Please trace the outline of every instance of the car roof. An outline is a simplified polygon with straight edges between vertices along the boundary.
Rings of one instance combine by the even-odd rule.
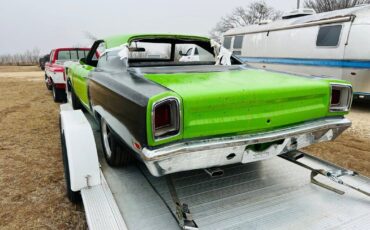
[[[194,35],[189,35],[169,34],[126,34],[122,35],[119,35],[108,37],[104,39],[106,49],[117,47],[124,44],[129,43],[133,40],[139,39],[142,38],[142,39],[147,38],[147,39],[154,38],[178,39],[198,40],[205,41],[210,41],[210,39],[206,37]]]
[[[57,51],[61,51],[76,50],[90,50],[90,48],[57,48],[52,50]]]

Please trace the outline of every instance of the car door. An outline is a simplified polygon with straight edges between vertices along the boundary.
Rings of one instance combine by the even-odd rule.
[[[97,63],[97,50],[102,41],[100,40],[94,43],[91,49],[86,58],[84,58],[80,59],[80,65],[77,66],[74,73],[72,83],[75,93],[80,100],[83,105],[87,108],[90,109],[88,94],[88,81],[90,72],[96,67]]]
[[[80,64],[75,70],[73,78],[73,83],[72,83],[76,94],[80,100],[83,105],[87,108],[89,108],[89,103],[87,90],[87,86],[88,76],[91,70],[95,69],[94,68],[93,66],[88,65],[81,61]]]

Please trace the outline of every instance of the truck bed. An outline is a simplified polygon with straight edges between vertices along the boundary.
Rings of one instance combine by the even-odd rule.
[[[370,225],[370,198],[356,191],[332,182],[328,178],[317,176],[319,180],[345,192],[344,196],[310,183],[310,171],[279,157],[247,164],[232,165],[223,167],[224,176],[212,178],[202,170],[196,170],[188,172],[177,173],[172,176],[180,201],[188,204],[194,219],[200,229],[367,229]],[[96,139],[102,172],[111,191],[128,229],[179,229],[177,222],[161,198],[161,195],[174,212],[176,212],[164,177],[152,177],[141,163],[125,168],[113,168],[107,165],[102,153],[100,141],[100,135],[91,117],[86,115],[92,125]],[[318,169],[339,169],[338,167],[311,156],[306,155],[299,161]],[[370,180],[362,176],[343,176],[341,179],[366,191],[370,191]],[[85,207],[90,204],[84,202]]]

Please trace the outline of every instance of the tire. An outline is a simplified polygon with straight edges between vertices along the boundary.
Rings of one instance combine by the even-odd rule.
[[[134,156],[132,152],[126,144],[121,142],[117,137],[115,133],[112,130],[107,123],[104,118],[101,118],[101,123],[100,121],[101,129],[101,139],[104,155],[107,162],[110,166],[115,167],[123,166],[124,167],[129,165],[135,160]]]
[[[68,79],[67,82],[67,84],[66,84],[68,92],[71,92],[71,86],[70,79]]]
[[[52,90],[52,85],[50,84],[49,83],[47,75],[45,73],[45,83],[46,87],[48,90]]]
[[[82,201],[80,192],[75,192],[71,190],[69,166],[68,159],[67,151],[65,142],[65,138],[64,134],[61,129],[61,138],[62,154],[64,170],[65,180],[66,184],[66,188],[67,196],[70,201],[75,204],[81,203],[81,201]]]
[[[67,98],[67,96],[65,90],[56,88],[54,84],[52,86],[52,91],[54,102],[58,102],[58,103],[62,102],[66,102]]]
[[[84,107],[76,95],[74,91],[73,87],[71,87],[71,96],[72,106],[74,110],[80,110],[85,111],[85,108]]]

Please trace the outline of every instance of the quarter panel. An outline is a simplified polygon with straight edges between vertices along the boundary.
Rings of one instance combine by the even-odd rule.
[[[124,73],[120,72],[96,70],[92,72],[89,82],[89,94],[91,105],[94,112],[98,108],[108,114],[112,117],[111,121],[117,124],[112,127],[121,138],[131,147],[133,141],[137,141],[143,146],[147,146],[147,124],[146,120],[147,112],[147,106],[149,98],[168,90],[134,74]],[[99,114],[103,116],[105,114]]]

